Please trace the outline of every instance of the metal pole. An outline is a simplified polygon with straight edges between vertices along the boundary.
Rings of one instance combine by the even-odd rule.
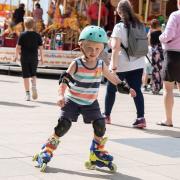
[[[139,13],[140,17],[142,14],[143,4],[143,0],[139,0]]]
[[[100,0],[99,4],[98,17],[98,26],[100,26],[101,20],[101,12],[102,0]]]
[[[80,3],[80,14],[82,14],[82,12],[83,0],[81,0]]]
[[[64,0],[63,5],[63,14],[67,13],[66,12],[66,0]]]
[[[28,16],[29,6],[29,0],[27,0],[27,2],[26,7],[27,5],[26,10],[26,16]]]
[[[149,6],[149,0],[146,0],[146,4],[145,15],[145,23],[147,23],[148,14]]]
[[[10,0],[10,11],[12,14],[12,0]]]

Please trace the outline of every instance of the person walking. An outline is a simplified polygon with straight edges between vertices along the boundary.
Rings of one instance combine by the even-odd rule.
[[[97,0],[93,0],[91,5],[88,7],[87,12],[87,16],[91,25],[98,25],[98,21],[99,9],[99,1]],[[101,27],[105,27],[107,25],[108,11],[104,3],[102,2],[101,8],[100,19],[100,23]]]
[[[115,85],[119,84],[121,88],[125,90],[127,93],[130,92],[132,96],[137,95],[133,89],[126,88],[116,75],[112,74],[108,69],[106,65],[102,60],[98,58],[108,40],[106,33],[103,29],[97,26],[86,26],[82,31],[79,38],[79,43],[83,56],[76,59],[72,62],[66,72],[61,75],[59,89],[59,99],[57,103],[61,108],[60,115],[57,126],[54,129],[53,135],[51,136],[43,146],[41,152],[35,155],[33,159],[34,160],[38,161],[41,171],[45,171],[47,163],[50,161],[53,155],[53,152],[57,147],[59,143],[59,138],[65,135],[71,127],[72,123],[77,121],[79,115],[82,114],[85,123],[91,123],[93,127],[94,131],[94,138],[93,138],[90,150],[90,161],[86,163],[86,168],[91,168],[95,166],[103,167],[104,166],[109,167],[113,171],[117,170],[116,169],[115,165],[112,164],[113,157],[109,154],[104,149],[106,138],[104,138],[105,130],[106,130],[104,117],[101,114],[97,97],[101,80],[102,74],[103,73],[105,77]],[[66,88],[68,90],[65,97],[65,92]]]
[[[43,21],[43,17],[42,19],[43,14],[43,10],[38,2],[37,4],[36,2],[35,6],[35,10],[34,8],[33,14],[32,14],[35,22],[42,21]]]
[[[16,9],[15,10],[13,14],[12,19],[14,23],[14,25],[16,25],[20,23],[23,23],[24,22],[24,18],[23,20],[25,14],[25,10],[23,9],[25,9],[25,5],[22,3],[20,3],[18,8]]]
[[[36,74],[38,63],[38,50],[39,48],[40,56],[40,62],[43,63],[43,49],[41,36],[33,30],[34,25],[34,21],[32,17],[26,17],[24,21],[25,31],[20,36],[17,43],[16,50],[15,61],[17,60],[19,55],[20,55],[20,60],[22,68],[22,74],[24,81],[24,86],[26,94],[26,100],[29,101],[30,101],[30,80],[31,78],[32,88],[32,99],[37,99],[38,97],[36,86]]]
[[[160,25],[158,20],[154,19],[151,22],[150,30],[148,34],[149,42],[149,43],[151,47],[151,51],[152,59],[151,57],[152,67],[152,93],[154,94],[158,94],[162,87],[162,80],[161,76],[162,72],[162,65],[164,60],[162,47],[160,42],[159,40],[159,36],[162,34]]]
[[[130,3],[128,0],[121,0],[118,5],[117,7],[117,11],[118,13],[121,18],[122,22],[116,24],[113,30],[111,37],[111,42],[112,52],[110,68],[112,72],[117,74],[118,77],[122,80],[126,80],[130,87],[132,87],[136,92],[136,97],[134,97],[134,101],[136,108],[137,112],[137,116],[134,123],[133,122],[133,127],[139,128],[143,128],[146,127],[146,122],[144,116],[144,100],[143,95],[141,91],[142,78],[144,66],[145,66],[145,57],[138,58],[134,57],[128,56],[126,52],[123,48],[121,50],[121,44],[122,44],[126,47],[128,46],[127,29],[132,23],[135,27],[142,23],[140,21],[136,16]],[[107,83],[107,88],[105,98],[105,109],[104,116],[105,114],[106,123],[110,124],[111,123],[111,119],[110,115],[115,101],[116,90],[117,91],[115,86],[110,82]]]
[[[159,38],[162,44],[162,46],[164,50],[164,56],[165,62],[164,62],[162,75],[163,81],[163,92],[164,102],[165,114],[166,118],[165,121],[158,122],[157,124],[159,125],[171,127],[173,126],[173,121],[172,112],[174,103],[173,90],[175,81],[176,82],[180,90],[180,39],[180,0],[177,0],[177,4],[178,10],[172,13],[171,14],[168,21],[164,31]]]

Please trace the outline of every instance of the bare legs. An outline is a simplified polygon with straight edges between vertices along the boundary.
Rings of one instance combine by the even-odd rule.
[[[29,94],[30,90],[30,78],[25,78],[23,79],[24,81],[24,86],[26,93],[26,95],[28,95],[27,99],[29,102],[30,98],[30,92]],[[32,76],[34,77],[31,77],[32,89],[33,93],[32,91],[33,94],[32,95],[33,99],[37,99],[36,83],[36,76]]]
[[[29,91],[30,91],[30,81],[29,83],[30,78],[25,78],[23,79],[24,81],[24,87],[26,92]],[[33,86],[36,86],[36,76],[32,76],[34,77],[31,77],[31,81]]]
[[[163,81],[165,82],[163,82],[163,86],[164,92],[163,90],[164,104],[166,118],[166,122],[164,122],[168,125],[172,125],[173,124],[172,121],[172,116],[174,101],[173,91],[174,87],[174,82]],[[180,90],[180,83],[178,83],[178,87]]]

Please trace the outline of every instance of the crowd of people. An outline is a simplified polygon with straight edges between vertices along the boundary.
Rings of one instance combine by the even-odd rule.
[[[35,156],[33,160],[37,160],[43,171],[45,170],[47,164],[51,159],[54,151],[59,144],[59,139],[67,133],[71,126],[72,122],[76,122],[81,113],[85,123],[92,124],[94,135],[91,146],[90,153],[90,164],[87,165],[87,168],[91,168],[94,164],[98,166],[106,166],[115,171],[116,167],[112,163],[113,159],[111,155],[104,151],[106,123],[110,125],[113,120],[111,118],[112,109],[115,101],[117,91],[127,94],[131,94],[136,108],[136,115],[133,127],[142,129],[146,127],[145,111],[143,94],[141,90],[142,86],[142,80],[144,80],[145,91],[146,89],[147,74],[151,73],[152,75],[151,81],[153,94],[158,94],[163,86],[163,90],[164,104],[166,119],[157,123],[158,125],[172,127],[173,123],[172,113],[174,100],[173,99],[173,90],[175,82],[180,89],[180,72],[179,74],[180,65],[180,0],[177,0],[178,11],[173,12],[170,16],[164,31],[162,31],[158,20],[154,19],[151,22],[151,26],[147,37],[149,44],[150,57],[142,56],[134,56],[128,53],[128,34],[131,27],[136,28],[141,27],[142,23],[135,14],[129,0],[122,0],[118,3],[117,12],[121,20],[114,27],[111,35],[108,40],[107,34],[104,29],[107,21],[107,12],[104,5],[102,6],[104,15],[102,13],[102,27],[97,27],[97,15],[92,13],[96,8],[96,13],[98,1],[94,1],[94,3],[87,11],[91,20],[92,25],[84,28],[81,32],[79,38],[79,46],[83,55],[72,62],[66,72],[62,74],[59,83],[59,99],[57,103],[60,108],[60,114],[57,125],[54,129],[53,133],[43,147],[40,153]],[[16,48],[16,59],[20,56],[27,102],[31,99],[30,94],[30,78],[32,83],[32,99],[38,99],[36,84],[36,73],[38,62],[38,49],[40,49],[41,64],[43,61],[42,40],[40,35],[33,30],[35,21],[42,20],[42,12],[40,5],[36,4],[36,8],[33,14],[38,18],[27,17],[23,20],[15,11],[14,17],[14,23],[24,22],[25,30],[20,36]],[[101,113],[97,98],[102,76],[103,74],[107,79],[107,86],[105,98],[105,107],[104,114]],[[108,43],[109,47],[107,53],[111,51],[110,65],[106,63],[99,57]],[[19,6],[19,14],[24,17],[24,6]],[[148,73],[146,63],[147,58],[152,67],[150,72]]]

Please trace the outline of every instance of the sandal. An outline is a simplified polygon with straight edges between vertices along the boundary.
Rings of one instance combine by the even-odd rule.
[[[169,125],[164,122],[158,122],[157,125],[170,127],[173,127],[173,124],[169,124]]]

